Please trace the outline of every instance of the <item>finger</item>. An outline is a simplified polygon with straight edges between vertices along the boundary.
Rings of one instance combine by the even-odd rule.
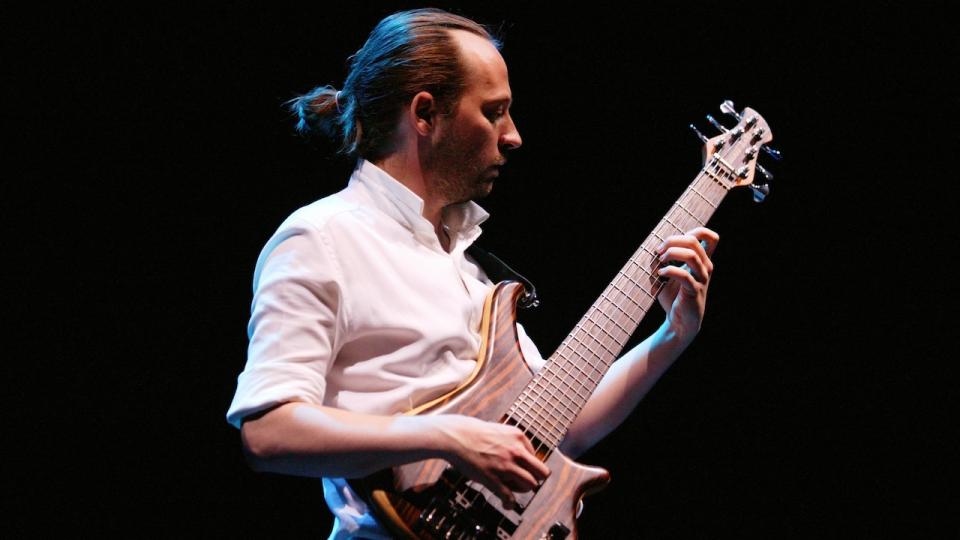
[[[689,233],[683,235],[671,236],[665,244],[665,248],[674,245],[683,247],[694,250],[704,262],[713,272],[713,264],[710,260],[710,254],[716,246],[716,239],[720,238],[717,234],[709,229],[701,227],[701,228],[691,230]]]
[[[493,491],[501,500],[503,504],[504,508],[509,510],[515,508],[515,497],[512,491],[504,484],[500,483],[498,489],[494,489]]]
[[[513,428],[516,432],[519,439],[522,443],[526,452],[518,454],[516,461],[520,466],[529,471],[540,481],[544,480],[548,476],[550,472],[549,468],[537,457],[536,450],[533,446],[531,441],[522,431],[517,428]]]
[[[674,235],[667,238],[660,246],[657,253],[662,256],[664,252],[672,247],[679,247],[688,249],[695,253],[708,272],[712,272],[713,268],[712,262],[706,250],[709,246],[706,240],[701,240],[690,233],[685,235]]]
[[[530,440],[523,431],[518,428],[511,426],[515,437],[523,444],[525,449],[531,454],[535,454],[536,452]]]
[[[682,289],[692,294],[696,294],[698,285],[700,285],[690,272],[679,267],[673,266],[664,266],[657,273],[662,277],[674,280],[680,283]]]
[[[518,492],[526,492],[534,489],[540,484],[531,473],[518,466],[516,466],[504,472],[504,476],[502,478],[502,482],[512,490]]]
[[[687,232],[687,234],[695,237],[701,242],[706,242],[705,251],[708,257],[711,257],[719,241],[719,234],[709,228],[703,227],[697,227]]]
[[[495,474],[492,472],[482,472],[473,479],[478,481],[492,493],[501,500],[505,508],[513,508],[515,497],[510,487]]]
[[[543,482],[550,474],[550,469],[534,454],[523,454],[518,457],[518,465],[524,469],[535,478],[535,483]]]
[[[660,257],[663,262],[671,262],[682,263],[687,266],[687,270],[693,275],[696,280],[702,283],[707,283],[712,272],[712,265],[706,257],[702,248],[698,244],[698,250],[678,247],[671,247],[665,250]]]

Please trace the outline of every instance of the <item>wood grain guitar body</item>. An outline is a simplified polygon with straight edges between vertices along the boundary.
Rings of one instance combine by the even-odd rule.
[[[477,483],[467,480],[442,460],[436,459],[408,464],[350,483],[367,501],[380,522],[397,537],[415,539],[483,539],[574,538],[576,534],[575,520],[580,499],[586,494],[600,489],[610,481],[606,470],[581,465],[564,456],[558,449],[546,447],[522,425],[518,425],[532,440],[539,456],[551,470],[550,476],[535,492],[516,494],[518,506],[515,510],[505,510],[497,497]],[[522,284],[507,281],[499,284],[489,294],[484,307],[481,329],[482,344],[477,366],[471,376],[453,392],[417,408],[410,414],[462,414],[485,420],[513,423],[507,417],[507,411],[534,377],[520,350],[516,326],[516,301],[523,292]]]

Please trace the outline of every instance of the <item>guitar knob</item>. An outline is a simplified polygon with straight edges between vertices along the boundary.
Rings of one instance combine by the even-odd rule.
[[[764,144],[761,148],[769,155],[775,159],[775,160],[780,161],[782,157],[781,153],[777,150],[765,145]]]
[[[728,132],[728,129],[721,124],[710,115],[706,115],[706,119],[719,131],[722,133]]]
[[[707,143],[708,139],[708,138],[701,133],[694,124],[691,123],[689,126],[694,132],[699,139],[704,143]]]
[[[759,203],[763,202],[769,193],[770,189],[768,184],[757,185],[752,183],[751,188],[753,192],[753,198],[754,202]]]
[[[756,163],[756,167],[759,172],[764,176],[767,181],[771,181],[773,178],[773,174],[760,165]]]
[[[725,100],[720,106],[720,110],[724,113],[733,116],[739,122],[742,118],[740,114],[736,110],[732,101],[730,100]]]

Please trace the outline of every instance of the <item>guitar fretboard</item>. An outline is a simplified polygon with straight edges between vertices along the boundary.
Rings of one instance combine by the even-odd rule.
[[[661,266],[656,250],[666,238],[706,224],[725,196],[735,176],[718,158],[713,157],[641,245],[521,394],[508,412],[508,421],[521,426],[551,451],[559,445],[565,434],[644,317],[654,304],[663,285],[656,272]]]

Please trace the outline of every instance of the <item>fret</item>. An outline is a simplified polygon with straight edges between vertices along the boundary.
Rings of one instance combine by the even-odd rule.
[[[715,210],[718,207],[711,200],[706,198],[702,193],[695,188],[691,186],[689,190],[697,195],[710,206]]]
[[[565,381],[567,375],[574,382],[568,387],[575,392],[575,396],[568,395],[569,398],[576,401],[578,409],[583,406],[591,393],[591,392],[583,382],[582,378],[577,376],[577,373],[575,373],[565,367],[562,367],[565,373]],[[589,382],[593,382],[591,378]],[[585,392],[587,396],[583,396]]]
[[[549,421],[550,411],[544,408],[544,404],[550,404],[554,400],[546,399],[545,398],[541,387],[539,394],[530,396],[530,402],[527,407],[518,409],[516,416],[525,429],[533,433],[541,440],[547,440],[551,432]]]
[[[569,375],[573,380],[579,382],[583,381],[576,375],[586,375],[581,370],[577,370],[577,373],[575,373],[569,369],[569,366],[561,366],[558,368],[565,371],[566,375]]]
[[[652,278],[654,274],[650,272],[650,271],[643,267],[642,267],[638,270],[647,278]]]
[[[558,444],[593,393],[644,317],[654,304],[663,285],[655,271],[661,265],[657,249],[669,237],[706,223],[730,189],[738,184],[731,166],[715,154],[708,161],[662,219],[618,272],[587,312],[577,323],[542,369],[525,388],[510,413],[547,446]]]
[[[548,426],[543,423],[541,419],[544,414],[534,414],[522,425],[526,430],[532,432],[536,437],[542,441],[549,441],[551,438],[552,430],[550,430]]]
[[[566,420],[571,421],[577,415],[576,411],[568,409],[570,403],[566,400],[558,400],[554,399],[549,401],[553,406],[548,415],[552,415],[555,413],[559,413]],[[559,395],[566,397],[566,395],[562,388],[558,385],[555,378],[550,378],[547,382],[548,386],[552,387],[551,392],[552,397],[556,398],[558,393],[554,391],[559,391]],[[571,414],[564,414],[568,412]]]
[[[713,179],[716,184],[722,184],[723,179],[719,176],[718,177],[719,172],[715,173],[706,169],[703,169],[703,172],[711,178]]]
[[[655,298],[655,296],[651,294],[641,287],[641,285],[637,282],[630,276],[626,275],[621,272],[620,274],[627,278],[628,281],[645,294],[651,298]],[[643,309],[642,306],[634,302],[633,302],[636,307]],[[626,293],[624,293],[629,299],[631,295],[626,295]],[[643,310],[644,312],[647,310]]]
[[[626,316],[629,321],[635,325],[635,326],[639,324],[639,320],[636,320],[617,303],[612,301],[608,304],[612,306],[619,311],[625,316]],[[625,333],[629,334],[633,331],[627,331],[624,329]],[[604,296],[608,295],[604,291]]]
[[[678,226],[669,219],[669,217],[665,217],[664,216],[663,221],[667,223],[671,226],[677,231],[682,233],[683,231],[684,233],[684,229]]]
[[[613,350],[595,336],[591,336],[596,344],[600,346],[607,355],[612,356],[616,356],[617,351]],[[597,357],[601,356],[595,352],[591,347],[590,349]]]
[[[538,405],[538,399],[542,399],[542,393],[538,387],[538,380],[534,379],[531,384],[521,395],[518,408],[518,414],[525,424],[530,429],[534,429],[532,418],[536,416],[534,412]]]
[[[599,330],[605,334],[616,343],[619,347],[623,347],[624,343],[622,343],[618,337],[612,334],[602,325],[598,325]]]
[[[576,341],[583,347],[587,349],[591,354],[593,357],[598,358],[601,356],[586,343],[580,338],[576,337]]]
[[[571,351],[578,356],[583,360],[587,360],[588,359],[579,352],[580,351],[575,350]],[[582,374],[587,375],[586,372],[585,372],[578,367],[578,369]],[[591,380],[590,378],[591,382],[593,382],[592,378]]]
[[[632,331],[630,331],[621,325],[618,319],[607,313],[607,316],[617,327],[623,334],[627,336],[627,340]],[[622,313],[626,314],[614,304],[609,302],[605,305],[611,306],[618,309]],[[628,317],[628,319],[633,320]]]
[[[548,436],[557,431],[559,427],[571,423],[576,415],[576,411],[570,410],[561,412],[558,407],[559,404],[557,400],[549,400],[544,404],[551,404],[551,408],[538,407],[542,414],[536,415],[536,421],[542,429],[542,434]],[[568,403],[566,400],[562,403]]]
[[[600,345],[606,353],[612,356],[616,356],[619,351],[623,348],[624,343],[616,336],[610,333],[607,329],[602,326],[597,326],[598,330],[603,333],[606,338],[598,335],[592,336]],[[616,347],[615,349],[606,345],[606,341],[612,342]]]
[[[601,325],[601,321],[594,321],[595,324],[599,325],[600,331],[607,335],[611,339],[618,345],[621,347],[625,344],[621,340],[624,338],[619,337],[608,330],[606,326],[608,322],[612,322],[615,324],[613,320],[600,310],[597,310],[597,313],[604,318]],[[592,316],[593,314],[588,315]]]
[[[624,294],[625,298],[636,305],[636,303],[630,293],[624,289],[621,283],[621,279],[626,281],[628,285],[639,286],[639,285],[634,276],[622,270],[618,272],[617,277],[611,284],[617,291]]]
[[[695,216],[695,215],[679,202],[675,205],[679,208],[689,216],[695,220],[699,219]]]
[[[569,381],[566,386],[571,389],[578,385],[582,384],[582,379],[577,375],[582,372],[579,368],[575,370],[571,368],[573,364],[562,364],[557,366],[558,370],[563,372],[562,380],[565,382]]]

